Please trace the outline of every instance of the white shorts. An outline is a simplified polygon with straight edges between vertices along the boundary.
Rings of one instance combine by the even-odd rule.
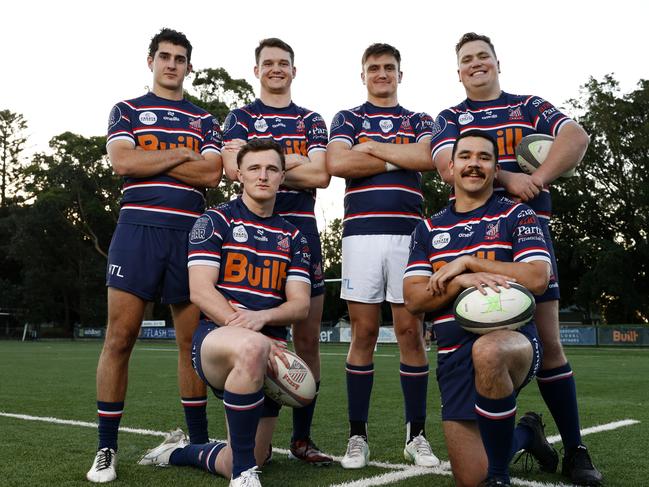
[[[403,303],[403,277],[409,256],[410,235],[360,235],[344,237],[342,241],[342,276],[341,299],[371,304],[387,301],[391,303]]]

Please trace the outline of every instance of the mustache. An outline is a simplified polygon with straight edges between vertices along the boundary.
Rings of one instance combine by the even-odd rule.
[[[464,171],[461,174],[462,177],[467,177],[474,176],[484,178],[486,177],[484,173],[481,169],[477,168],[469,168]]]

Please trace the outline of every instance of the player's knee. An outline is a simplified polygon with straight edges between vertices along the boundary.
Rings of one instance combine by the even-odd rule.
[[[485,371],[494,371],[504,367],[503,353],[504,353],[503,347],[496,341],[487,341],[477,340],[472,347],[472,359],[476,370]]]
[[[138,335],[138,333],[133,333],[123,329],[113,329],[108,333],[104,342],[103,352],[115,356],[127,356],[131,353]]]
[[[250,334],[237,343],[236,351],[237,355],[236,366],[241,371],[252,378],[256,378],[259,376],[263,376],[270,351],[270,344],[266,338],[261,335],[257,336],[253,334]]]
[[[373,349],[374,345],[375,345],[379,335],[379,331],[378,326],[359,326],[354,328],[353,337],[354,346],[365,349]]]

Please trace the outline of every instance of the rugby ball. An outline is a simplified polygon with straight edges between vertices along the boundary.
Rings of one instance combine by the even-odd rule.
[[[515,152],[518,164],[522,171],[527,174],[533,174],[545,160],[554,140],[551,136],[543,134],[532,134],[522,138],[516,147]],[[561,178],[569,178],[574,176],[576,170],[572,169],[559,176]]]
[[[313,401],[316,393],[316,386],[314,376],[307,364],[297,354],[285,349],[284,354],[289,363],[288,369],[285,365],[279,358],[275,357],[278,370],[277,376],[268,371],[265,377],[264,384],[264,393],[276,402],[280,404],[296,408],[307,406]]]
[[[484,334],[497,330],[506,329],[515,330],[531,320],[534,314],[535,306],[535,298],[524,286],[509,282],[510,288],[499,287],[500,292],[496,292],[487,286],[483,288],[487,294],[483,294],[475,287],[466,288],[456,299],[453,306],[456,322],[467,331],[478,334]]]

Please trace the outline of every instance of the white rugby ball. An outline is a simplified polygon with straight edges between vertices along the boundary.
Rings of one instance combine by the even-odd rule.
[[[524,286],[510,282],[510,288],[499,287],[500,292],[496,292],[487,286],[483,288],[487,294],[483,294],[475,287],[465,289],[456,299],[453,306],[456,322],[467,331],[478,334],[483,334],[502,329],[515,330],[531,320],[534,314],[535,306],[535,298]]]
[[[276,402],[280,404],[296,408],[303,407],[311,403],[315,397],[316,391],[316,386],[314,376],[307,364],[297,354],[285,349],[284,354],[289,363],[288,369],[285,365],[279,358],[275,357],[278,370],[277,378],[270,373],[266,374],[264,382],[264,393]]]
[[[522,138],[516,147],[515,152],[518,164],[522,171],[527,174],[533,174],[545,160],[554,140],[551,136],[543,134],[532,134]],[[562,174],[559,178],[569,178],[574,176],[576,170],[572,169]]]

